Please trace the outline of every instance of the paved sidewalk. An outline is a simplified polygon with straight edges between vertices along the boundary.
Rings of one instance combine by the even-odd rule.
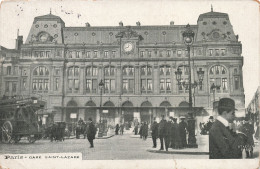
[[[199,148],[193,148],[175,149],[169,148],[168,151],[164,150],[159,150],[160,148],[160,141],[161,140],[157,139],[157,148],[151,148],[147,149],[148,152],[157,153],[174,154],[181,154],[198,155],[209,155],[208,135],[198,135],[200,136],[196,136],[198,147]]]

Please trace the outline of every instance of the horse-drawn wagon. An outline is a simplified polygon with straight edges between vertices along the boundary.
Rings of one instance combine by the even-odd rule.
[[[27,138],[30,143],[34,143],[36,140],[41,138],[41,131],[40,127],[38,123],[38,118],[35,112],[40,109],[44,109],[45,102],[37,99],[38,98],[32,97],[31,98],[27,98],[17,99],[19,98],[6,99],[0,100],[0,113],[1,141],[4,143],[16,143],[20,141],[22,137],[27,137]]]

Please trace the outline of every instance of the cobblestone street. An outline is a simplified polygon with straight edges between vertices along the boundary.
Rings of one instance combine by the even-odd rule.
[[[0,144],[1,154],[21,154],[25,153],[27,154],[50,153],[56,153],[77,152],[81,152],[84,160],[108,160],[131,159],[185,159],[189,158],[206,159],[208,158],[208,155],[199,155],[175,154],[169,154],[148,152],[147,150],[152,148],[152,140],[153,139],[149,138],[145,141],[140,139],[141,138],[134,137],[129,134],[123,135],[117,135],[107,139],[95,139],[94,144],[95,148],[89,148],[89,143],[87,139],[68,139],[63,142],[51,142],[48,140],[41,140],[37,141],[33,144],[29,144],[26,140],[21,140],[21,142],[17,144]],[[156,143],[159,145],[159,138]],[[154,151],[159,149],[158,146]]]
[[[95,139],[94,144],[95,148],[89,148],[89,143],[87,139],[68,139],[63,142],[51,142],[48,140],[41,140],[37,141],[33,144],[29,144],[27,140],[21,140],[21,142],[17,144],[0,144],[1,154],[28,154],[51,153],[74,153],[78,152],[82,153],[83,160],[113,160],[136,159],[208,159],[208,155],[205,156],[205,152],[208,152],[207,137],[209,136],[198,136],[197,141],[199,145],[198,149],[188,149],[177,150],[169,149],[169,153],[162,152],[158,153],[159,146],[153,149],[152,146],[152,140],[153,139],[149,138],[145,141],[139,138],[128,133],[123,135],[116,135],[110,138],[106,139]],[[160,143],[159,138],[157,142],[158,146]],[[258,155],[255,152],[255,157]],[[204,153],[198,153],[203,151]]]

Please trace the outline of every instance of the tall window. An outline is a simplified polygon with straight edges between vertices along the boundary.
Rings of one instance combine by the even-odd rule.
[[[54,69],[54,78],[53,76],[54,80],[54,90],[57,91],[59,90],[60,84],[61,69],[62,68],[56,67]]]
[[[160,66],[159,71],[160,69],[160,82],[159,86],[160,90],[160,93],[171,93],[171,70],[170,66],[166,65],[162,65],[164,66]]]
[[[140,57],[144,57],[144,51],[141,51],[140,53]]]
[[[213,49],[209,49],[209,56],[213,56]]]
[[[169,50],[167,50],[167,57],[170,57],[171,55],[171,51]]]
[[[7,69],[6,73],[7,75],[11,75],[12,74],[11,69],[12,71],[12,67],[11,66],[7,66],[7,67],[6,71]]]
[[[81,52],[80,51],[76,51],[76,58],[80,58],[81,56]]]
[[[237,76],[234,77],[235,86],[235,90],[238,90],[239,88],[239,77]]]
[[[216,92],[219,93],[227,93],[228,91],[228,75],[227,71],[225,67],[220,65],[216,65],[212,67],[211,67],[209,71],[210,87],[214,82],[214,85],[216,85],[220,87],[219,89],[215,89]],[[212,89],[211,92],[213,92]]]
[[[115,93],[115,78],[116,80],[115,75],[115,67],[111,66],[108,66],[104,68],[104,92],[107,93]]]
[[[225,49],[221,49],[221,55],[224,56],[226,55],[226,50]]]
[[[184,65],[185,66],[180,66],[179,68],[182,72],[182,77],[181,82],[186,84],[190,83],[189,82],[188,78],[189,80],[188,74],[189,76],[189,67]],[[179,92],[182,93],[188,93],[189,89],[188,90],[188,85],[178,85]]]
[[[123,93],[134,93],[134,67],[130,66],[126,66],[124,67],[123,68],[123,72],[122,70],[123,76]]]
[[[142,66],[141,69],[141,92],[144,93],[152,93],[153,91],[153,87],[152,72],[152,67],[150,66]]]
[[[96,58],[97,58],[97,51],[94,51],[93,57]]]
[[[112,51],[112,56],[114,59],[116,55],[116,51]]]
[[[107,58],[108,56],[108,51],[105,51],[104,53],[104,57]]]
[[[36,67],[33,71],[33,79],[32,77],[33,81],[32,86],[33,92],[43,93],[47,93],[49,90],[49,70],[44,66],[38,66],[40,67]]]
[[[98,84],[97,78],[98,72],[98,68],[95,66],[88,66],[90,67],[86,67],[86,93],[95,93],[97,92]]]
[[[177,56],[180,57],[182,56],[182,51],[180,50],[177,51]]]
[[[148,51],[148,57],[151,57],[152,56],[151,51]]]
[[[90,58],[90,51],[86,51],[86,58]]]
[[[75,66],[71,66],[73,67],[69,67],[68,70],[68,92],[71,93],[78,93],[79,91],[79,67]]]

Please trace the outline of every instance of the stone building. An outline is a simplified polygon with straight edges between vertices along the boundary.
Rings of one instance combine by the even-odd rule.
[[[168,25],[144,26],[138,21],[135,26],[124,26],[122,21],[118,26],[92,26],[88,23],[83,27],[66,27],[64,21],[59,17],[51,14],[34,18],[29,34],[23,43],[23,36],[18,36],[15,50],[5,50],[10,53],[15,53],[15,57],[1,54],[5,59],[1,63],[1,95],[10,96],[17,95],[24,96],[37,96],[47,101],[46,108],[41,114],[52,118],[56,121],[62,121],[71,122],[76,121],[80,118],[85,119],[92,117],[95,122],[105,118],[111,126],[121,121],[131,121],[135,119],[143,121],[149,121],[154,118],[159,118],[162,114],[178,116],[187,114],[188,96],[188,88],[183,85],[178,85],[175,72],[179,68],[182,72],[182,81],[188,82],[188,66],[187,47],[183,42],[182,33],[186,30],[186,25],[175,25],[173,21]],[[197,21],[197,25],[189,25],[195,35],[194,43],[191,47],[191,76],[192,82],[199,82],[198,71],[204,71],[203,80],[192,88],[194,113],[197,117],[211,115],[212,113],[213,102],[223,97],[230,97],[234,99],[239,110],[244,113],[244,94],[242,70],[243,65],[242,46],[233,30],[228,14],[211,11],[200,15]],[[101,80],[104,84],[103,89],[98,88]]]

